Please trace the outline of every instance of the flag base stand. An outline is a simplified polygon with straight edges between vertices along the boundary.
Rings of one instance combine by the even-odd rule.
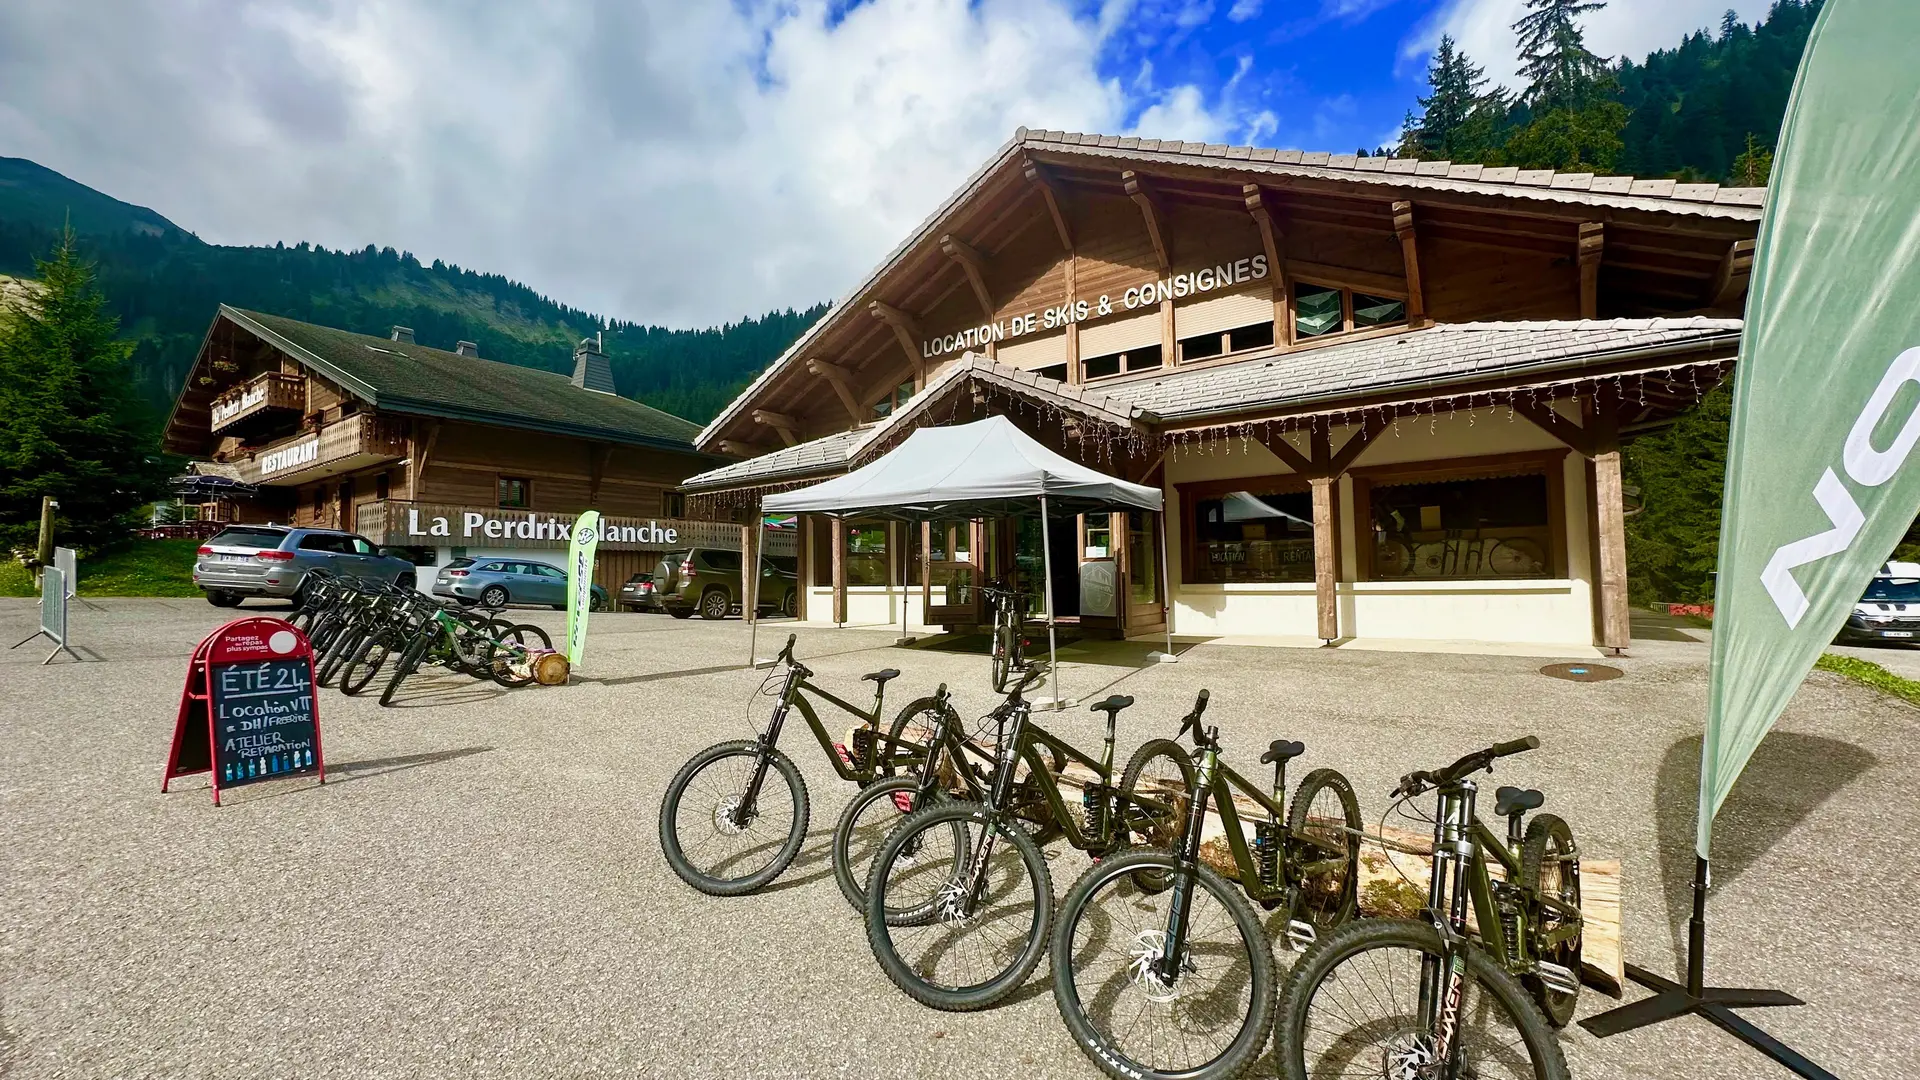
[[[1709,882],[1708,861],[1697,857],[1692,915],[1690,919],[1687,982],[1684,986],[1632,964],[1625,965],[1627,978],[1656,992],[1656,996],[1582,1020],[1579,1025],[1600,1039],[1688,1015],[1699,1015],[1806,1080],[1838,1080],[1833,1075],[1733,1011],[1740,1008],[1804,1005],[1801,1000],[1780,990],[1708,987],[1704,986],[1705,902]]]

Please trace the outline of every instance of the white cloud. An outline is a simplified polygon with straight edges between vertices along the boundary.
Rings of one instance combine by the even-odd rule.
[[[1259,15],[1262,5],[1262,0],[1235,0],[1228,12],[1227,18],[1233,22],[1243,22],[1255,18]]]
[[[1717,33],[1723,13],[1731,8],[1749,25],[1765,16],[1771,0],[1610,0],[1606,7],[1583,17],[1587,47],[1600,56],[1615,58],[1626,56],[1640,63],[1651,50],[1675,47],[1686,33],[1709,27]],[[1512,25],[1526,12],[1525,0],[1450,0],[1402,46],[1403,68],[1414,74],[1424,70],[1425,58],[1443,34],[1450,34],[1473,61],[1484,67],[1493,84],[1519,89],[1517,45]]]
[[[1069,0],[886,0],[854,7],[831,26],[826,0],[737,0],[733,3],[609,0],[444,5],[408,0],[317,0],[294,6],[266,0],[146,0],[106,22],[71,0],[10,0],[0,11],[0,153],[29,157],[122,199],[146,204],[215,243],[315,242],[338,248],[383,244],[518,278],[568,303],[623,318],[693,326],[828,298],[845,290],[1021,125],[1218,141],[1237,127],[1271,130],[1272,118],[1236,118],[1230,102],[1189,85],[1155,86],[1147,68],[1137,89],[1101,75],[1100,59],[1123,26],[1140,27],[1142,13],[1117,0],[1090,14]],[[1161,9],[1174,27],[1206,4]]]

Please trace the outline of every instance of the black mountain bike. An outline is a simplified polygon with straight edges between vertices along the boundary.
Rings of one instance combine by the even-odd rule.
[[[1578,993],[1580,920],[1576,850],[1564,821],[1540,814],[1527,829],[1517,855],[1475,816],[1476,783],[1466,778],[1504,757],[1538,748],[1539,740],[1529,737],[1477,751],[1436,772],[1416,772],[1405,776],[1392,795],[1400,803],[1429,791],[1438,791],[1427,920],[1361,920],[1327,935],[1305,953],[1288,976],[1275,1037],[1281,1072],[1289,1080],[1364,1075],[1419,1080],[1568,1079],[1568,1070],[1548,1018],[1523,983],[1546,1000],[1556,1016],[1570,1017]],[[1509,818],[1509,842],[1520,836],[1520,816],[1543,800],[1538,792],[1502,788],[1497,809]],[[1487,856],[1491,855],[1507,870],[1506,882],[1492,881]],[[1479,937],[1469,937],[1469,903]]]
[[[986,584],[981,591],[994,610],[994,626],[991,643],[992,685],[995,693],[1007,693],[1012,675],[1023,671],[1026,665],[1024,627],[1029,598],[1025,593],[1011,588],[1002,582],[994,581]]]
[[[876,684],[872,708],[864,711],[810,682],[813,672],[793,656],[795,636],[791,635],[761,689],[778,697],[769,724],[756,739],[724,742],[699,752],[672,778],[661,805],[659,829],[663,854],[678,876],[701,892],[730,897],[755,891],[775,879],[794,860],[805,837],[810,813],[806,783],[791,759],[777,747],[790,711],[798,711],[815,735],[839,778],[864,785],[883,774],[883,768],[914,770],[925,758],[926,746],[902,742],[878,730],[887,682],[900,674],[895,668],[862,675],[862,679]],[[816,712],[809,695],[859,719],[850,747],[837,747]],[[949,708],[942,697],[927,696],[909,703],[893,726],[899,730],[913,717]]]
[[[941,800],[913,812],[888,837],[875,858],[867,889],[866,922],[870,946],[887,976],[907,994],[926,1005],[950,1011],[977,1010],[999,1001],[1023,984],[1046,950],[1054,903],[1050,877],[1033,830],[1058,831],[1075,847],[1102,857],[1134,843],[1166,843],[1180,832],[1192,783],[1192,765],[1176,741],[1153,739],[1136,750],[1116,788],[1112,780],[1117,715],[1134,701],[1118,694],[1091,707],[1106,715],[1106,738],[1098,761],[1033,724],[1024,692],[1044,680],[1046,664],[1032,664],[994,713],[996,760],[986,801]],[[1042,751],[1076,762],[1093,772],[1081,798],[1081,815],[1071,813]],[[1040,804],[1023,806],[1016,801],[1024,783],[1038,789]]]
[[[1304,752],[1302,743],[1276,740],[1261,760],[1276,767],[1270,796],[1220,761],[1218,729],[1199,724],[1209,699],[1202,689],[1180,733],[1193,732],[1197,775],[1183,833],[1169,850],[1137,848],[1102,860],[1084,874],[1067,895],[1051,946],[1054,997],[1071,1034],[1098,1066],[1122,1080],[1237,1077],[1266,1044],[1277,1000],[1269,941],[1250,899],[1270,908],[1287,908],[1289,941],[1303,946],[1355,914],[1361,820],[1351,784],[1335,769],[1315,769],[1297,788],[1290,813],[1283,812],[1286,763]],[[1218,808],[1223,832],[1239,873],[1239,889],[1200,859],[1209,801]],[[1249,850],[1235,804],[1236,789],[1267,813],[1254,827],[1254,847]]]

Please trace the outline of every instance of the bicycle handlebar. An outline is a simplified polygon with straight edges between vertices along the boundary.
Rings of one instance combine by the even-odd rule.
[[[1210,700],[1210,692],[1206,689],[1202,689],[1198,692],[1193,710],[1182,721],[1176,740],[1186,736],[1191,729],[1197,746],[1202,744],[1200,722]]]
[[[1520,739],[1503,742],[1465,755],[1450,765],[1438,771],[1417,771],[1405,775],[1389,797],[1413,797],[1431,789],[1452,785],[1467,776],[1484,769],[1489,770],[1495,760],[1537,749],[1541,744],[1537,737],[1530,736]]]

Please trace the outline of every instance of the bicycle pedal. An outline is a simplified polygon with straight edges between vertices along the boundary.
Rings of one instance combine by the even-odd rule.
[[[1286,930],[1285,935],[1290,948],[1295,951],[1303,951],[1314,944],[1317,939],[1317,931],[1311,924],[1298,920],[1289,920]]]
[[[1569,995],[1577,994],[1581,988],[1577,974],[1564,966],[1545,961],[1536,961],[1534,974],[1552,992]]]

